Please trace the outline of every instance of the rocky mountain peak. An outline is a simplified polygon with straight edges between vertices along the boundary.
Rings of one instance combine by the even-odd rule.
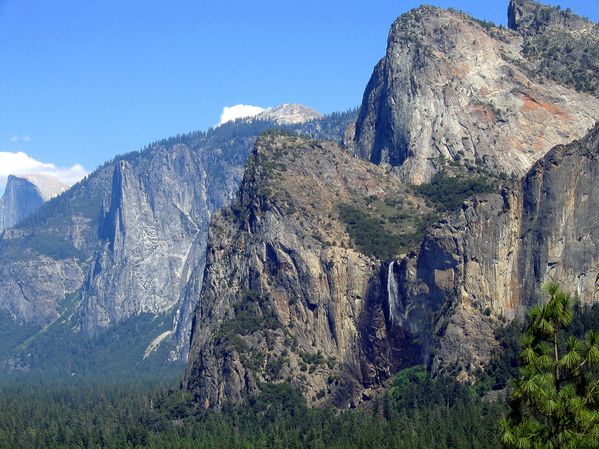
[[[519,33],[523,38],[521,54],[526,59],[531,74],[537,79],[548,78],[558,83],[599,97],[599,80],[596,75],[599,70],[599,25],[585,18],[577,16],[567,9],[545,5],[529,0],[512,0],[509,5],[508,16],[509,27]]]
[[[365,91],[355,134],[355,153],[375,163],[391,165],[405,181],[415,184],[427,183],[445,164],[460,160],[498,172],[521,176],[554,145],[566,143],[585,135],[599,117],[599,101],[596,96],[584,95],[581,91],[593,94],[596,88],[593,74],[594,63],[578,66],[565,56],[549,66],[544,62],[556,60],[550,55],[561,54],[559,48],[548,47],[543,49],[534,42],[529,45],[523,36],[478,20],[458,11],[424,6],[400,16],[391,27],[386,54],[375,68]],[[592,55],[594,40],[586,45]],[[518,17],[525,17],[528,9],[524,8]],[[550,41],[559,46],[560,36]],[[572,41],[573,48],[578,48],[577,41]]]
[[[300,124],[312,120],[322,118],[322,114],[315,110],[306,106],[299,104],[294,104],[286,103],[266,111],[253,118],[264,120],[272,121],[280,125]]]
[[[44,200],[46,201],[59,195],[68,189],[68,185],[64,183],[59,179],[53,176],[44,174],[28,174],[21,177],[25,179],[36,186]]]
[[[508,9],[508,27],[524,35],[535,35],[540,33],[547,29],[563,29],[571,31],[590,32],[599,37],[599,28],[596,24],[589,20],[574,14],[568,9],[563,10],[560,8],[542,4],[533,0],[511,0]]]
[[[0,231],[14,226],[22,220],[33,213],[45,202],[63,192],[67,189],[67,186],[53,176],[37,174],[20,176],[10,175],[7,180],[5,191],[0,201]]]

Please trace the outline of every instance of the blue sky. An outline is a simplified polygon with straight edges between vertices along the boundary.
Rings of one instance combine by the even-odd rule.
[[[267,107],[290,101],[305,104],[325,113],[346,109],[359,104],[373,66],[384,53],[389,26],[397,16],[422,2],[407,0],[350,1],[324,0],[259,1],[105,0],[0,0],[0,152],[23,152],[33,159],[61,167],[70,167],[77,163],[89,170],[115,155],[139,148],[151,141],[183,132],[207,128],[217,123],[223,107],[242,103]],[[461,9],[483,19],[506,24],[507,0],[463,1],[428,0],[430,4]],[[595,0],[564,1],[558,3],[594,20],[599,21],[599,3]]]

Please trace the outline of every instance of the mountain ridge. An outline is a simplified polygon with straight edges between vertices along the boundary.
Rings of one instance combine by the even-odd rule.
[[[216,129],[176,136],[149,145],[141,151],[118,156],[104,164],[70,189],[42,206],[38,211],[5,233],[0,241],[0,308],[17,322],[32,323],[41,327],[51,326],[54,331],[81,335],[82,340],[98,339],[110,329],[135,319],[140,314],[167,315],[171,321],[170,336],[162,340],[161,346],[168,348],[167,358],[173,362],[186,360],[191,316],[196,299],[193,292],[201,283],[208,222],[211,214],[231,199],[243,173],[243,166],[255,139],[262,132],[278,125],[272,121],[261,120],[254,122],[228,123]],[[291,126],[291,130],[340,140],[353,111]],[[30,363],[20,349],[17,354],[9,352],[0,355],[14,366]],[[139,358],[155,338],[166,331],[161,323],[149,337]],[[49,333],[41,333],[35,339],[51,338]]]
[[[288,382],[300,388],[309,404],[353,407],[374,397],[397,370],[422,363],[434,377],[449,376],[463,383],[476,383],[500,345],[494,331],[524,314],[528,307],[541,301],[537,292],[545,280],[555,277],[575,286],[587,305],[597,301],[597,210],[594,177],[597,172],[599,100],[591,91],[555,79],[526,48],[528,35],[490,25],[458,12],[423,6],[398,17],[391,28],[386,55],[376,66],[367,87],[353,137],[347,135],[348,151],[358,157],[339,164],[331,160],[342,155],[332,147],[318,157],[320,143],[273,135],[259,140],[246,168],[236,203],[215,215],[209,238],[206,270],[195,313],[190,354],[184,384],[204,408],[219,408],[228,402],[241,403],[261,391],[263,385]],[[559,62],[563,70],[589,77],[566,59]]]

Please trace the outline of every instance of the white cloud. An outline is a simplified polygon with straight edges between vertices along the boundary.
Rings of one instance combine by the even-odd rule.
[[[239,118],[247,118],[255,116],[265,111],[266,109],[258,106],[240,104],[228,107],[224,107],[222,112],[220,116],[220,120],[217,126],[219,126],[227,122],[235,120]]]
[[[9,175],[43,174],[54,176],[66,184],[71,185],[83,178],[88,173],[80,164],[76,164],[70,167],[58,167],[54,164],[41,162],[34,159],[22,152],[4,152],[0,151],[0,187],[3,191],[4,186]]]

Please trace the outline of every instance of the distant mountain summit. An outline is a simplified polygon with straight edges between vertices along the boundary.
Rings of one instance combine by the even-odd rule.
[[[15,225],[36,211],[43,203],[65,191],[69,187],[58,179],[52,176],[39,174],[29,174],[31,175],[17,176],[12,175],[8,177],[7,183],[4,194],[0,199],[0,232]]]
[[[255,119],[272,121],[279,125],[286,125],[299,124],[312,120],[321,118],[324,116],[319,112],[306,106],[298,104],[283,104],[272,109],[267,110],[252,118]]]
[[[21,177],[35,186],[38,190],[42,198],[47,201],[59,195],[68,189],[69,186],[54,176],[42,174],[29,174],[21,176]]]

